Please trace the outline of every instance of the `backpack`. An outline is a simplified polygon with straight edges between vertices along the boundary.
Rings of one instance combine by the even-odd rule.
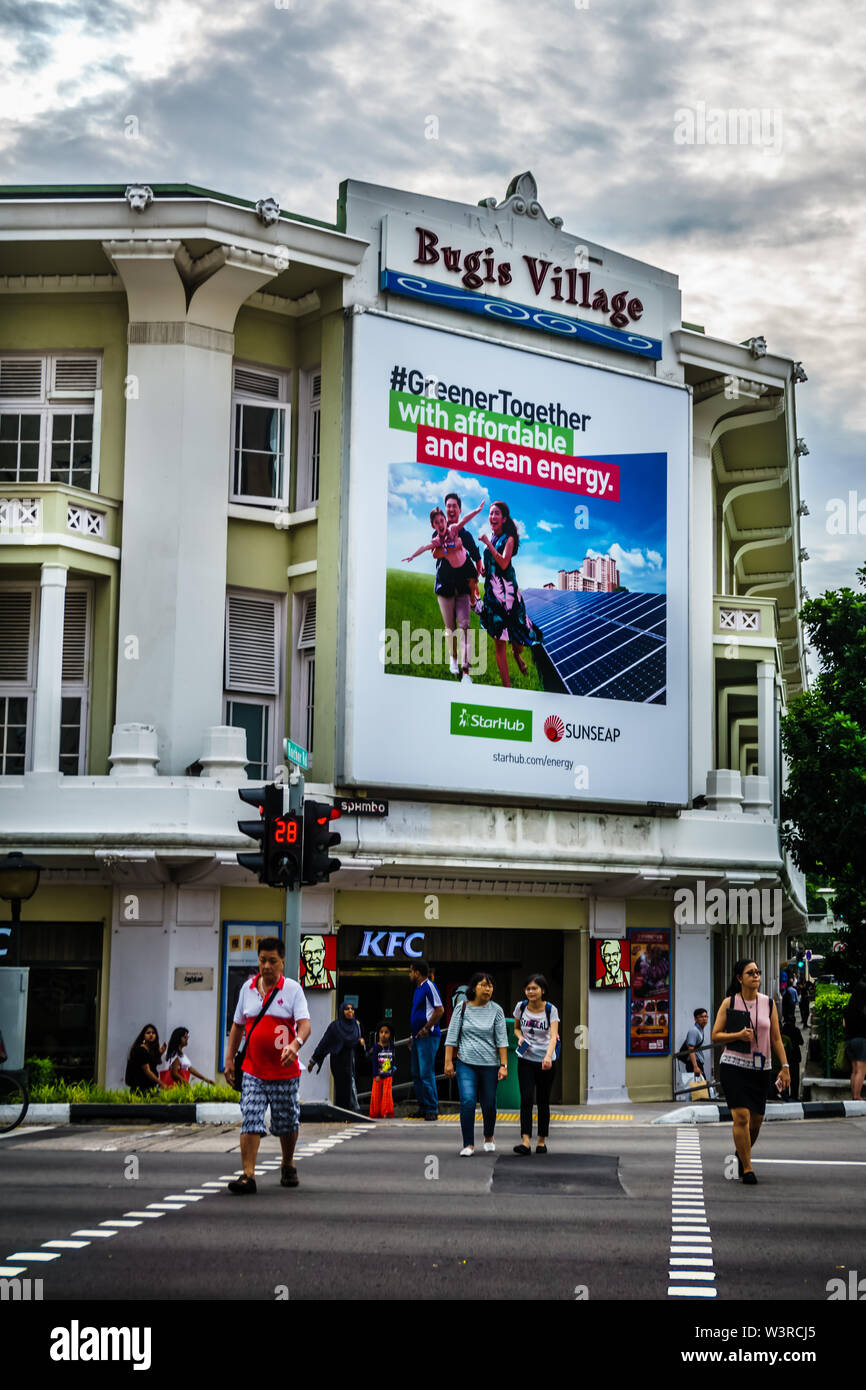
[[[558,1060],[561,1052],[561,1037],[558,1035],[556,1040],[554,1052],[554,1060]],[[522,1023],[525,1012],[528,1007],[528,1001],[524,1000],[520,1006],[520,1016],[517,1023]],[[545,1001],[545,1008],[547,1016],[549,1029],[551,1020],[552,1006],[550,1002]]]

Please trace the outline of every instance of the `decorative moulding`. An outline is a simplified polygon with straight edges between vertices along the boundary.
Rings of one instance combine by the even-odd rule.
[[[536,180],[529,170],[512,179],[508,186],[505,199],[499,204],[494,196],[479,201],[479,206],[498,212],[510,212],[517,215],[525,215],[531,218],[546,221],[549,225],[558,230],[563,227],[563,219],[558,217],[552,218],[548,217],[538,200],[538,192]]]

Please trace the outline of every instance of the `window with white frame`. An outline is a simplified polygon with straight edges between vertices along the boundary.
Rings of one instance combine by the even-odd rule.
[[[235,364],[233,378],[230,501],[267,506],[288,506],[288,475],[287,460],[289,452],[290,408],[288,402],[288,380],[287,375]]]
[[[84,775],[87,769],[87,734],[89,721],[92,591],[88,585],[69,584],[65,595],[62,667],[60,749],[59,771],[67,776]]]
[[[4,635],[0,647],[0,775],[22,775],[26,770],[30,747],[36,679],[36,621],[38,586],[34,584],[0,585],[0,631]]]
[[[315,690],[316,594],[311,594],[298,598],[296,655],[293,685],[293,727],[296,740],[312,754],[313,748]]]
[[[225,676],[225,723],[246,731],[248,761],[246,771],[248,780],[269,781],[277,758],[278,741],[282,735],[282,721],[278,716],[280,708],[281,636],[282,601],[272,596],[245,591],[229,591],[226,601]]]
[[[315,504],[319,499],[321,407],[321,368],[301,373],[299,389],[299,424],[297,466],[296,508],[300,510]]]
[[[60,482],[91,491],[98,491],[98,442],[101,407],[101,360],[98,356],[71,354],[29,355],[0,355],[0,483]]]

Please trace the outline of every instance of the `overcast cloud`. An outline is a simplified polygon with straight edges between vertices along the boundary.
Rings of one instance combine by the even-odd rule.
[[[0,52],[0,177],[5,184],[187,182],[252,199],[271,194],[290,210],[332,221],[339,182],[345,176],[469,202],[503,194],[511,176],[530,167],[547,214],[563,217],[566,231],[660,265],[680,276],[684,318],[737,341],[762,332],[773,349],[803,359],[810,381],[797,388],[798,428],[812,451],[801,462],[802,491],[811,511],[802,533],[811,556],[803,575],[810,593],[848,582],[866,558],[866,537],[827,533],[828,503],[853,491],[866,503],[866,396],[861,385],[866,314],[863,0],[799,9],[768,0],[736,0],[715,8],[677,0],[542,0],[529,7],[516,0],[443,0],[412,7],[387,0],[234,0],[231,5],[195,0],[4,0]],[[677,144],[688,112],[756,108],[763,114],[752,144]]]

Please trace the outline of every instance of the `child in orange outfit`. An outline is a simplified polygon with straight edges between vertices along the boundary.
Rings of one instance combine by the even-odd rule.
[[[394,1116],[392,1089],[393,1077],[396,1069],[392,1027],[384,1021],[378,1029],[377,1042],[372,1045],[369,1053],[372,1063],[373,1078],[369,1113],[371,1118],[389,1118]]]

